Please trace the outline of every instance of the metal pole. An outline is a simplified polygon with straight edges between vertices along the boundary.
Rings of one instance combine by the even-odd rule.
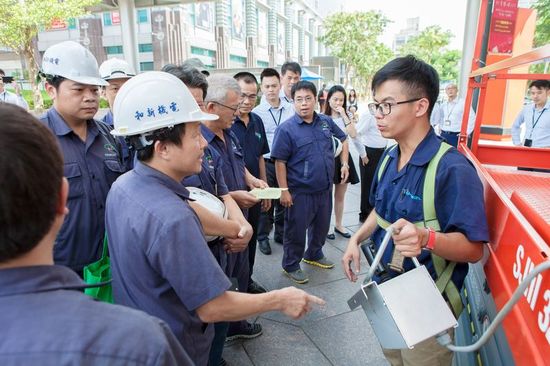
[[[136,22],[136,8],[133,0],[119,0],[119,7],[121,22],[122,38],[124,58],[126,62],[133,66],[135,70],[139,72],[138,53],[137,44],[136,30],[135,26]]]

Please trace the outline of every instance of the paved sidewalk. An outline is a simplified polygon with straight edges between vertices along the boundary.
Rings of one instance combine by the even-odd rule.
[[[348,241],[337,234],[336,240],[327,240],[324,249],[325,255],[336,263],[336,267],[328,271],[302,263],[302,268],[307,274],[310,280],[306,285],[297,285],[283,275],[281,267],[282,246],[271,240],[273,253],[267,257],[258,250],[253,278],[268,289],[271,290],[294,285],[322,298],[328,303],[323,307],[318,307],[305,317],[299,320],[292,320],[279,313],[268,313],[254,319],[263,326],[263,334],[255,339],[244,341],[237,341],[227,345],[224,351],[224,357],[230,366],[245,366],[256,365],[260,366],[313,365],[317,366],[326,365],[358,366],[363,365],[387,365],[377,340],[362,309],[350,311],[346,301],[358,290],[367,269],[366,261],[362,261],[362,274],[359,281],[354,284],[345,279],[340,260]],[[355,231],[359,228],[358,215],[360,196],[360,186],[349,186],[346,196],[344,224],[350,231]]]

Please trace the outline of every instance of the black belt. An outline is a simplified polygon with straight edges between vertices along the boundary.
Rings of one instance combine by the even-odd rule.
[[[461,133],[459,132],[447,131],[443,130],[440,132],[452,135],[458,135]]]

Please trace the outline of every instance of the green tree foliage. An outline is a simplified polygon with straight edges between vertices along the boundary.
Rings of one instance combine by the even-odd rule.
[[[376,71],[382,66],[393,56],[391,50],[378,40],[389,21],[382,13],[374,11],[349,13],[341,12],[333,14],[325,19],[323,25],[325,32],[319,39],[329,50],[330,54],[340,59],[346,65],[345,78],[345,84],[349,85],[351,72],[354,72],[354,87],[361,85],[366,86]]]
[[[33,99],[35,107],[39,109],[43,107],[43,99],[37,82],[38,68],[38,64],[36,56],[36,49],[34,45],[34,40],[40,29],[49,28],[53,22],[58,21],[66,20],[86,14],[86,9],[91,6],[96,4],[101,0],[0,0],[0,41],[0,45],[8,47],[18,54],[23,55],[26,61],[33,92]]]
[[[441,80],[457,80],[459,69],[459,62],[461,55],[458,50],[450,50],[446,48],[449,45],[453,35],[449,30],[444,31],[439,25],[434,25],[426,28],[416,36],[411,37],[398,51],[400,55],[404,55],[411,54],[416,56],[433,66],[438,71]]]
[[[535,47],[540,47],[550,43],[550,0],[538,0],[533,6],[537,13],[535,33],[534,44]],[[549,69],[549,62],[545,62],[538,64],[532,65],[530,69],[532,73],[547,73]]]

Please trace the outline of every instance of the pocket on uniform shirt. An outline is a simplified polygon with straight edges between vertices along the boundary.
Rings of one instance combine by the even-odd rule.
[[[78,163],[65,163],[64,166],[64,175],[67,179],[69,184],[69,192],[68,199],[72,199],[77,198],[83,195],[84,193],[83,177]]]
[[[296,142],[296,149],[297,147],[296,156],[296,160],[299,161],[303,160],[309,157],[312,151],[313,142],[313,138],[311,137],[307,137],[299,139]]]
[[[104,160],[104,167],[106,179],[109,186],[111,186],[114,181],[127,170],[125,168],[118,160]]]

